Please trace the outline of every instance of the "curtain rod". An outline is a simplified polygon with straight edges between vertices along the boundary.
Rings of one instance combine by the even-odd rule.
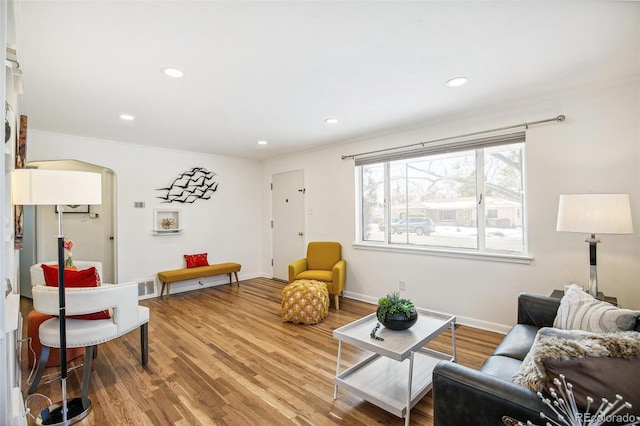
[[[424,147],[425,144],[444,141],[454,139],[499,131],[522,127],[526,129],[530,126],[550,122],[560,122],[565,121],[566,117],[565,115],[559,115],[552,118],[529,122],[497,128],[469,133],[460,135],[442,138],[396,147],[383,149],[348,155],[341,156],[342,160],[355,157],[389,151],[396,150],[418,146]]]

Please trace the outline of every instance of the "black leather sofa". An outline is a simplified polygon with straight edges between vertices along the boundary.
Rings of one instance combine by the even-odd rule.
[[[518,298],[518,324],[513,327],[493,353],[485,362],[479,371],[452,362],[442,361],[435,366],[433,373],[433,382],[434,426],[458,426],[462,425],[487,426],[503,425],[503,417],[514,419],[525,422],[530,420],[541,425],[539,412],[550,412],[534,392],[512,382],[512,375],[519,370],[521,364],[531,347],[538,330],[543,327],[552,327],[561,300],[548,297],[521,293]]]
[[[512,328],[492,354],[484,363],[479,371],[449,361],[441,361],[434,367],[432,392],[434,409],[434,426],[459,426],[464,425],[485,426],[516,425],[518,420],[524,423],[529,419],[536,424],[545,424],[540,417],[540,411],[552,416],[550,408],[543,404],[540,398],[535,392],[512,382],[512,377],[520,368],[522,362],[532,346],[538,330],[543,327],[552,327],[560,304],[560,299],[523,293],[518,296],[517,313],[517,324]],[[640,331],[640,321],[636,321],[635,331]]]

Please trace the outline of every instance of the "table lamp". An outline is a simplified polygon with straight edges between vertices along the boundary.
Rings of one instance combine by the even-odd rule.
[[[67,401],[66,390],[67,369],[66,348],[65,286],[64,281],[64,251],[63,212],[65,205],[74,205],[87,204],[92,205],[101,204],[102,200],[101,183],[101,174],[83,171],[31,169],[17,169],[11,172],[11,187],[12,205],[57,205],[59,234],[58,235],[58,284],[60,343],[60,369],[62,392],[62,403],[52,405],[41,412],[38,420],[39,424],[52,425],[67,425],[77,422],[86,416],[91,408],[91,401],[87,398],[75,398]]]
[[[584,241],[589,243],[590,263],[589,293],[597,299],[598,295],[596,260],[596,247],[600,240],[596,238],[594,234],[632,234],[633,230],[629,198],[629,194],[574,194],[570,195],[560,195],[556,231],[574,232],[591,234],[591,237]]]

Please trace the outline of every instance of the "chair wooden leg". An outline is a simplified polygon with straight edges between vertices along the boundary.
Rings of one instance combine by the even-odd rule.
[[[339,296],[340,295],[336,294],[334,296],[334,302],[336,310],[339,310]]]
[[[141,362],[143,366],[147,365],[148,361],[148,323],[146,323],[140,326],[141,357]]]
[[[37,388],[42,377],[47,364],[50,353],[51,348],[43,345],[42,347],[38,365],[34,379],[31,385],[28,390],[28,394],[34,393]]]

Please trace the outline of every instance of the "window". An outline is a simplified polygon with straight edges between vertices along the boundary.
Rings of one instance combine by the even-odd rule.
[[[394,153],[361,159],[355,158],[360,181],[361,242],[388,245],[396,248],[406,246],[488,253],[526,254],[525,210],[524,167],[524,131],[506,136],[469,141],[464,144],[447,144],[409,152]]]

